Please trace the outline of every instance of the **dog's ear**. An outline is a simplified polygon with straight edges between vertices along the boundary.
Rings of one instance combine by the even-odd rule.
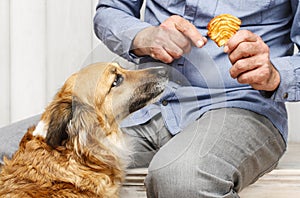
[[[72,118],[72,108],[73,88],[77,77],[77,73],[75,73],[67,79],[67,80],[59,92],[55,95],[54,99],[46,109],[45,113],[43,114],[42,119],[46,120],[48,124],[47,134],[45,139],[47,144],[54,148],[62,145],[68,138],[67,128],[68,124]]]
[[[70,121],[72,118],[72,100],[69,98],[65,98],[67,99],[62,99],[52,104],[50,112],[50,120],[46,137],[46,143],[52,147],[55,148],[63,145],[64,141],[68,139],[67,126]]]

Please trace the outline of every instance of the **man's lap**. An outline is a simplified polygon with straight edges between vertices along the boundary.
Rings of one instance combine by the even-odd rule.
[[[246,110],[229,108],[215,110],[208,112],[176,136],[172,137],[165,128],[160,114],[149,122],[139,126],[123,130],[136,139],[136,147],[133,166],[147,166],[151,162],[149,169],[149,174],[146,181],[149,197],[153,197],[157,190],[163,193],[174,193],[165,195],[169,196],[180,197],[180,193],[190,193],[190,196],[198,197],[201,190],[205,188],[207,191],[216,192],[215,186],[219,186],[221,190],[227,189],[232,195],[256,180],[260,176],[274,167],[285,150],[285,144],[278,131],[269,120],[262,116]],[[1,161],[4,154],[9,156],[17,150],[19,142],[29,126],[37,124],[40,116],[39,115],[0,129],[0,151]],[[190,192],[182,190],[185,189]]]
[[[159,194],[163,197],[212,197],[227,194],[228,197],[237,197],[237,193],[243,188],[257,180],[258,177],[274,168],[285,149],[285,144],[279,132],[268,119],[253,112],[241,109],[228,108],[215,110],[206,113],[199,119],[177,135],[170,139],[164,146],[155,148],[151,147],[153,153],[157,152],[150,164],[149,171],[146,181],[148,197],[155,197]],[[151,141],[151,139],[158,141],[159,137],[146,137],[147,141]],[[145,136],[155,136],[153,132]],[[140,154],[146,153],[144,145],[143,150]]]

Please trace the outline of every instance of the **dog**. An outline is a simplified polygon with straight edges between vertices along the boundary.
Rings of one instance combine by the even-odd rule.
[[[126,70],[115,63],[95,63],[70,76],[51,102],[45,109],[37,126],[30,127],[22,139],[16,152],[11,159],[5,158],[0,177],[0,197],[56,197],[83,197],[93,198],[97,197],[110,198],[118,197],[120,188],[124,177],[126,167],[129,162],[131,139],[119,130],[119,122],[135,111],[156,100],[162,93],[168,80],[167,69],[162,67],[157,67],[139,70]]]

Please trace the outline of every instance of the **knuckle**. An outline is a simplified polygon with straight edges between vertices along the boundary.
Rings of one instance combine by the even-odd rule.
[[[176,59],[181,57],[182,53],[178,51],[174,51],[174,52],[169,53],[173,55],[171,56],[174,57]]]
[[[229,71],[231,77],[234,78],[236,77],[235,72],[233,68],[232,67]]]
[[[245,77],[243,77],[243,75],[239,77],[238,76],[237,81],[242,84],[245,82]]]
[[[156,47],[151,47],[150,50],[150,56],[154,58],[158,57],[159,55],[160,53],[161,55],[161,49]]]
[[[169,20],[174,23],[178,23],[178,22],[182,21],[183,18],[178,15],[174,15],[170,16],[167,20],[169,19]]]
[[[170,57],[164,57],[166,56],[160,58],[158,59],[165,63],[171,63],[174,59]]]
[[[231,63],[234,64],[235,64],[236,60],[236,58],[234,54],[229,54],[229,56],[228,56]]]
[[[189,51],[191,48],[191,42],[188,40],[186,38],[182,45],[182,49],[185,49],[182,51]]]
[[[162,25],[161,23],[159,27],[161,28],[161,31],[159,32],[164,31],[172,29],[171,28],[169,23],[165,22],[162,23]]]
[[[248,57],[251,50],[252,49],[253,49],[252,43],[246,42],[241,42],[239,48],[240,46],[240,52],[243,56],[244,57]]]
[[[260,77],[261,79],[265,79],[269,78],[270,74],[268,70],[267,69],[263,69],[260,73]]]
[[[244,61],[242,60],[238,60],[235,64],[235,66],[236,70],[240,71],[243,70],[244,66]]]
[[[173,15],[168,18],[170,19],[175,20],[179,18],[179,16],[177,15]]]

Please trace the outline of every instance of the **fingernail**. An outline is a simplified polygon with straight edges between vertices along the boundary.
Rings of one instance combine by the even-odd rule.
[[[202,46],[203,48],[204,42],[202,40],[197,41],[197,45],[196,43],[197,47],[201,48]]]
[[[227,45],[223,47],[225,48],[223,50],[226,54],[229,50],[229,49]]]

